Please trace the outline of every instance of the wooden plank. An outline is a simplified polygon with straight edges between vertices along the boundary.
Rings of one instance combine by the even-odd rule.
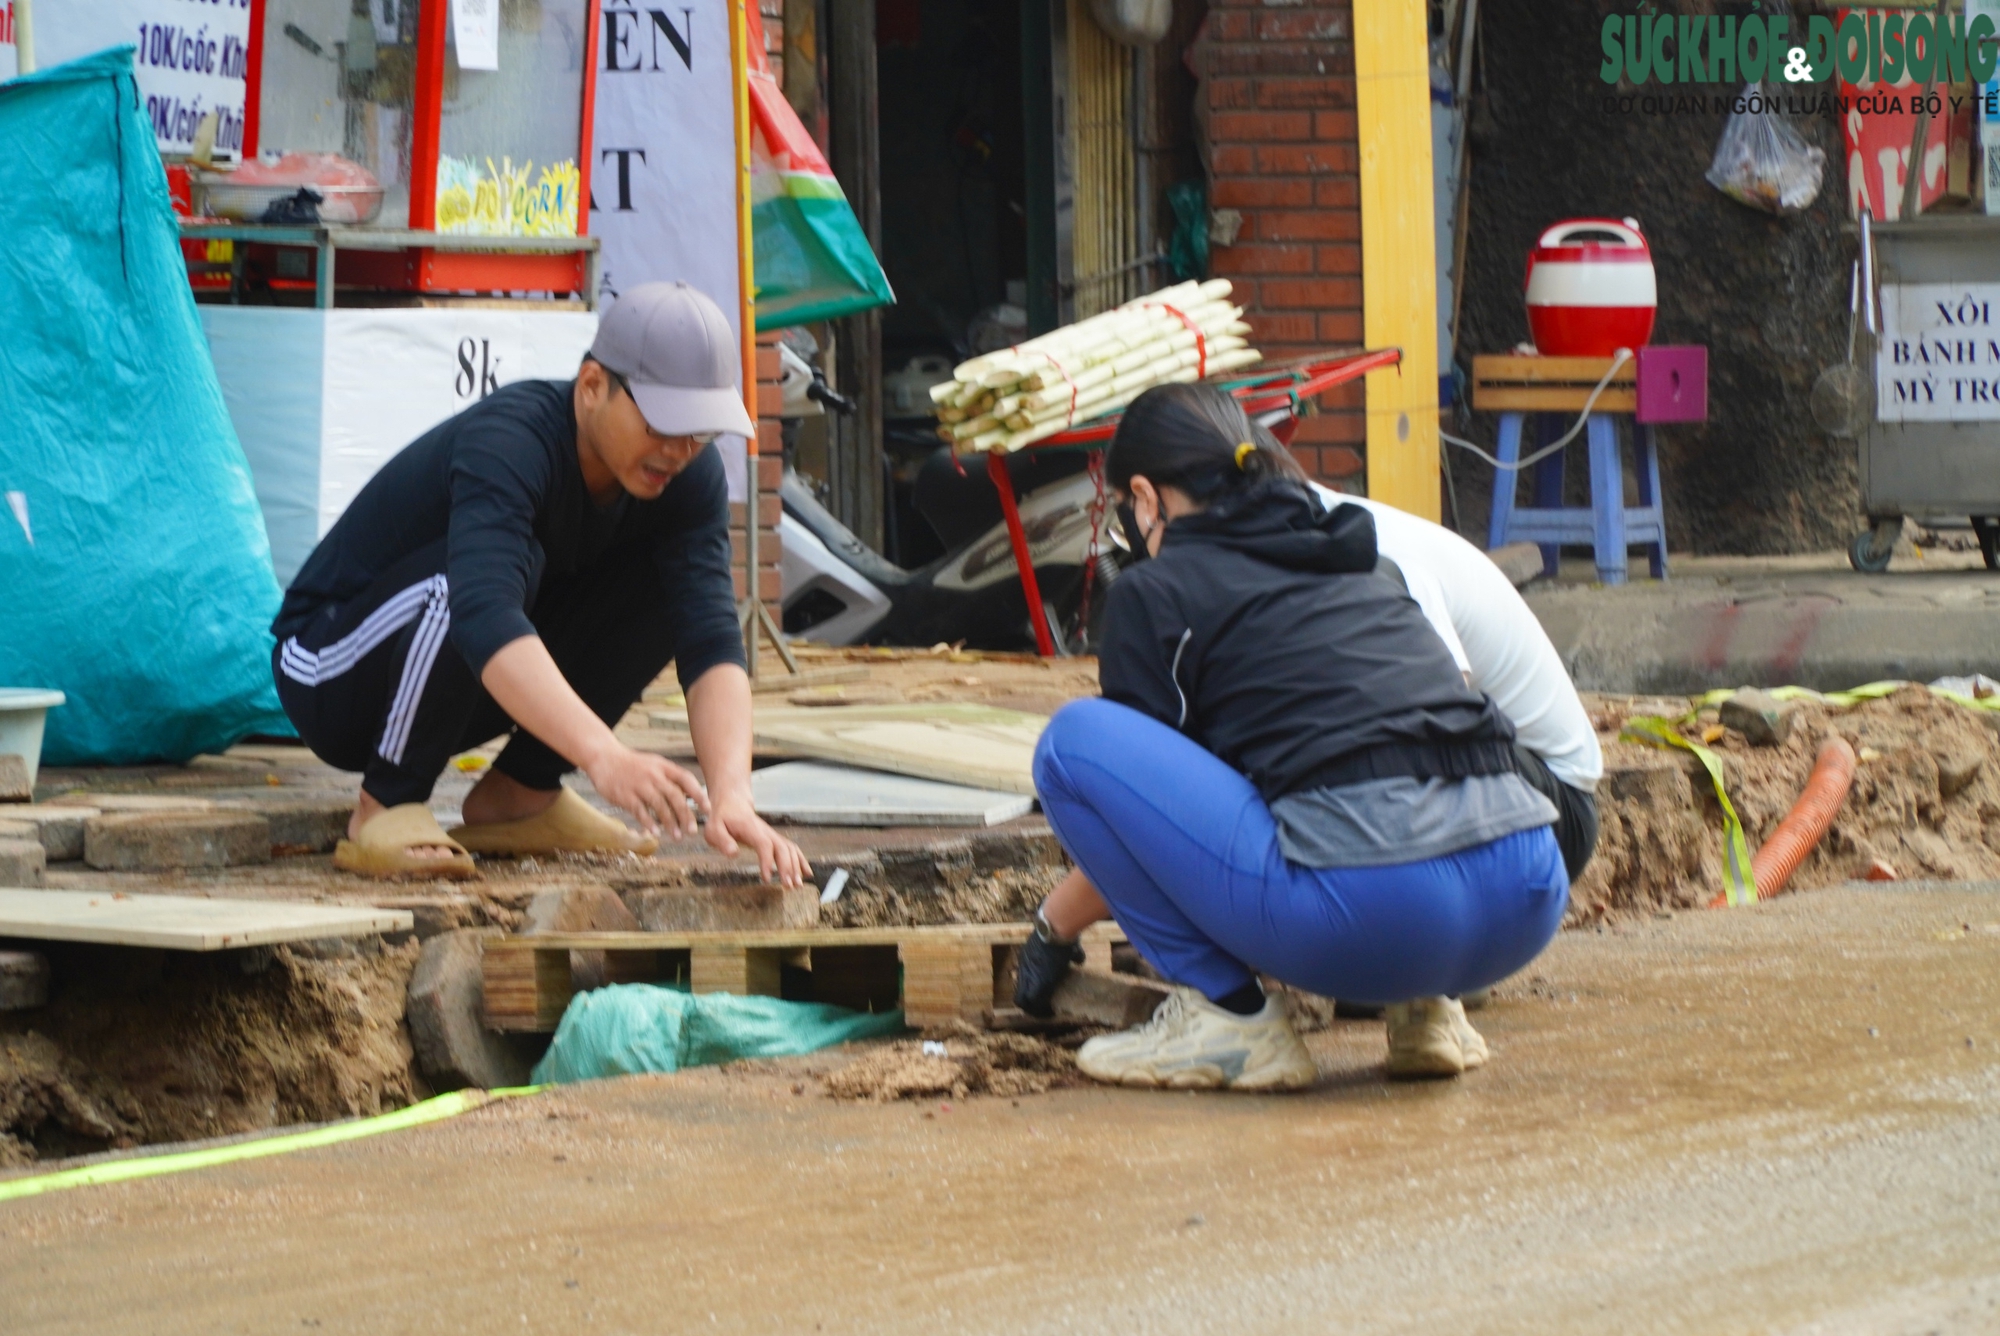
[[[1017,794],[1033,795],[1032,751],[1048,721],[1045,716],[966,703],[922,703],[758,712],[753,720],[753,737],[761,744],[789,748],[812,757],[927,779]]]
[[[941,940],[933,938],[902,943],[900,948],[903,967],[902,999],[905,1023],[919,1030],[961,1018],[975,1023],[993,1003],[994,944],[986,940]]]
[[[1354,64],[1363,275],[1364,341],[1370,348],[1399,347],[1400,366],[1366,377],[1367,480],[1369,496],[1435,522],[1440,519],[1437,312],[1429,42],[1426,6],[1405,0],[1354,0],[1350,29]]]
[[[1475,357],[1473,363],[1474,384],[1535,384],[1542,383],[1595,385],[1611,366],[1612,358],[1546,356],[1522,354],[1491,354]],[[1612,384],[1637,384],[1637,359],[1628,359],[1612,378]]]
[[[552,1032],[558,1025],[575,991],[568,951],[495,952],[488,949],[482,960],[483,1006],[488,1028],[501,1031]]]
[[[1612,358],[1566,357],[1502,354],[1474,358],[1472,396],[1474,409],[1484,412],[1580,412],[1592,392],[1612,365]],[[1636,410],[1637,360],[1629,360],[1618,368],[1594,406],[1599,412],[1630,413]]]
[[[753,742],[758,754],[823,760],[982,789],[1033,796],[1032,754],[1047,721],[1045,716],[964,702],[924,702],[831,707],[758,707],[753,714]],[[684,709],[652,708],[646,714],[654,731],[670,735],[686,729]]]
[[[752,948],[720,943],[711,943],[692,947],[689,980],[693,993],[727,992],[742,996],[781,996],[782,969],[787,951],[782,948]]]
[[[1473,407],[1480,412],[1581,412],[1589,400],[1595,381],[1583,386],[1474,386]],[[1607,387],[1592,407],[1594,412],[1615,413],[1632,413],[1636,411],[1636,389],[1622,388],[1614,384]]]
[[[989,1008],[1011,1003],[1011,984],[1003,985],[1007,959],[1031,929],[1028,924],[978,924],[897,928],[706,933],[605,932],[534,935],[490,940],[484,945],[485,1011],[490,1029],[529,1032],[553,1032],[578,986],[570,967],[572,951],[603,952],[606,983],[686,980],[694,993],[727,991],[741,995],[784,996],[784,967],[811,970],[810,999],[875,1012],[903,1004],[913,1026],[941,1024],[955,1017],[977,1022]],[[1112,923],[1088,929],[1083,939],[1090,966],[1109,971],[1112,945],[1124,936]],[[903,980],[899,999],[897,981],[899,961]]]
[[[732,931],[642,932],[601,931],[539,934],[498,938],[488,943],[489,952],[516,950],[690,950],[698,946],[757,948],[814,948],[860,946],[896,946],[909,941],[960,939],[1021,943],[1033,926],[1023,922],[1006,923],[846,928],[807,927]],[[1098,940],[1114,944],[1126,939],[1114,923],[1094,925],[1083,937],[1087,951]]]
[[[279,901],[31,889],[0,889],[0,937],[195,951],[211,951],[337,937],[348,938],[409,931],[414,922],[410,911],[291,903]]]

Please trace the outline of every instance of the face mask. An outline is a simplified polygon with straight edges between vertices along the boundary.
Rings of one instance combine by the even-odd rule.
[[[1116,517],[1126,540],[1127,546],[1133,560],[1143,560],[1151,556],[1137,521],[1133,503],[1129,500],[1115,507]]]

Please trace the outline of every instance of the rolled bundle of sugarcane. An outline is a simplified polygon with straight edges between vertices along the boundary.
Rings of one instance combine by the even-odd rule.
[[[1195,380],[1255,364],[1262,356],[1248,344],[1242,308],[1229,303],[1230,282],[1221,279],[1180,284],[1015,346],[970,359],[956,368],[952,379],[930,388],[938,412],[940,436],[962,453],[1015,450],[1056,435],[1079,422],[1118,410],[1154,385]]]

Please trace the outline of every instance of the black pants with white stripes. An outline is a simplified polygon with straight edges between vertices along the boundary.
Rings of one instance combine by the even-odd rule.
[[[425,801],[450,757],[505,733],[509,735],[495,768],[531,789],[554,790],[573,765],[514,723],[483,688],[451,643],[445,543],[441,540],[393,566],[359,597],[321,609],[304,630],[286,640],[274,651],[274,673],[282,706],[303,740],[319,758],[341,769],[363,773],[363,790],[386,806]],[[649,552],[635,552],[631,561],[606,560],[578,576],[534,581],[528,615],[565,678],[594,713],[614,726],[675,654],[666,594]]]

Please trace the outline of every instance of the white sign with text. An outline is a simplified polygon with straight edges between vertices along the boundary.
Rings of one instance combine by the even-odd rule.
[[[1883,422],[2000,420],[2000,283],[1884,285],[1880,294],[1884,330],[1878,355],[1877,416]]]
[[[603,299],[645,282],[684,280],[714,299],[736,328],[739,317],[738,234],[735,197],[736,147],[727,0],[663,6],[660,0],[603,0],[600,32],[590,230],[603,241]]]
[[[215,150],[230,155],[241,152],[251,0],[71,0],[53,4],[43,0],[34,10],[36,67],[43,70],[114,46],[133,45],[141,105],[163,153],[188,153],[201,119],[212,110],[219,112]]]

